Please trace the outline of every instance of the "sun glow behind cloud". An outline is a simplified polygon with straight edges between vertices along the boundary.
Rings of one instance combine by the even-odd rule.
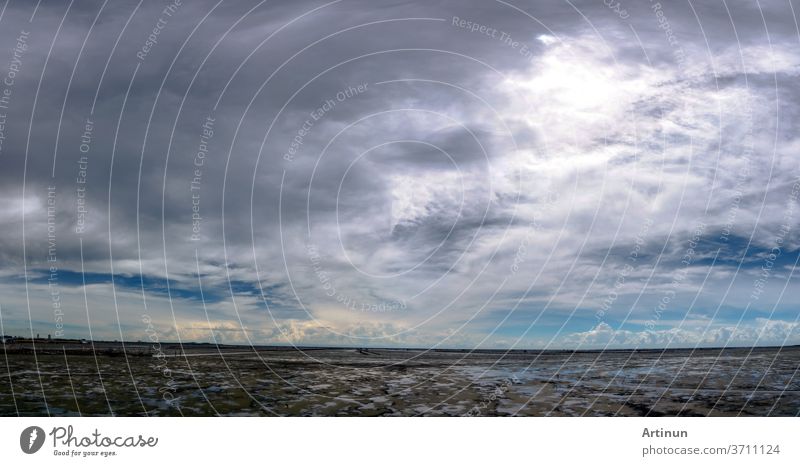
[[[125,330],[142,337],[138,318],[145,307],[170,338],[205,339],[218,334],[232,341],[347,344],[362,337],[393,345],[571,346],[581,339],[598,344],[664,344],[666,334],[683,343],[721,344],[732,335],[757,272],[784,219],[798,171],[798,52],[794,26],[766,36],[756,28],[708,25],[708,44],[683,29],[695,21],[691,11],[673,7],[672,22],[681,39],[682,62],[647,9],[630,16],[631,28],[611,18],[602,2],[581,6],[594,28],[568,8],[535,7],[549,30],[501,6],[481,19],[526,45],[527,55],[497,37],[452,26],[448,21],[384,22],[379,34],[361,23],[362,16],[343,18],[326,9],[280,32],[281,50],[299,51],[320,37],[334,35],[291,60],[265,84],[265,70],[275,70],[288,58],[269,46],[254,48],[289,13],[274,11],[239,24],[203,62],[227,15],[184,48],[146,129],[155,81],[167,72],[177,51],[167,41],[150,55],[130,85],[132,67],[112,66],[99,92],[96,88],[102,70],[88,66],[65,101],[59,76],[71,75],[61,62],[50,63],[41,88],[55,95],[38,103],[31,147],[9,137],[3,149],[11,165],[2,174],[8,203],[0,212],[0,257],[13,265],[3,272],[3,317],[10,327],[26,328],[29,307],[38,326],[51,319],[45,256],[47,232],[45,197],[49,184],[58,184],[58,263],[66,316],[76,336],[85,328],[84,289],[98,334],[116,337]],[[786,237],[784,257],[751,315],[745,315],[736,341],[754,340],[767,321],[771,340],[794,332],[791,320],[799,305],[790,263],[800,243],[794,232]],[[91,214],[81,244],[74,234],[74,144],[84,122],[52,120],[66,100],[66,115],[86,115],[97,90],[99,127],[90,166]],[[203,241],[190,242],[192,198],[186,198],[201,121],[211,112],[218,116],[202,183]],[[684,280],[673,280],[692,234],[702,223],[705,232]],[[412,4],[398,8],[415,17],[446,18],[463,13],[438,5]],[[61,46],[77,54],[85,31],[81,22],[68,17]],[[676,293],[655,331],[643,329],[665,294]],[[309,118],[314,119],[293,162],[280,159]],[[31,44],[31,74],[42,68],[48,44]],[[19,181],[26,155],[25,236],[21,238],[22,197]],[[110,16],[94,34],[117,33],[124,21]],[[339,101],[337,92],[364,81],[368,90]],[[637,245],[642,252],[620,285],[622,266]],[[43,5],[40,24],[58,24],[59,13]],[[51,173],[55,131],[62,124],[55,178]],[[91,41],[85,53],[106,57],[105,41]],[[309,115],[332,98],[337,103],[318,121]],[[175,18],[170,31],[188,34],[194,26]],[[33,96],[37,87],[20,80],[17,96]],[[595,315],[613,293],[617,297],[599,322]],[[116,147],[110,137],[120,113],[123,118]],[[30,302],[22,282],[22,263],[28,266]],[[121,112],[119,99],[130,86],[129,106]],[[7,134],[27,134],[18,118]],[[392,311],[362,311],[381,304]],[[136,50],[138,39],[119,43]],[[79,271],[90,277],[84,288]],[[8,19],[19,13],[10,5]]]

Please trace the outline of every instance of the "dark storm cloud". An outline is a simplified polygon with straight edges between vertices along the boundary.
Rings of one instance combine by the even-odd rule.
[[[291,320],[305,304],[319,324],[364,329],[364,322],[408,328],[454,300],[472,313],[504,282],[503,297],[521,297],[539,271],[546,271],[532,292],[538,298],[557,288],[560,308],[588,306],[578,301],[596,273],[601,284],[613,282],[615,270],[602,268],[628,253],[644,216],[656,220],[639,265],[662,254],[660,275],[668,276],[699,217],[715,232],[729,220],[741,165],[747,164],[746,192],[736,204],[736,235],[756,231],[755,250],[729,252],[757,258],[773,237],[791,193],[797,167],[797,31],[784,6],[735,2],[722,6],[630,2],[624,19],[599,1],[538,3],[524,6],[501,2],[273,2],[171,2],[99,2],[42,2],[32,21],[33,5],[10,3],[1,21],[0,42],[11,48],[22,30],[30,34],[4,127],[0,192],[6,204],[0,211],[0,257],[8,267],[3,276],[20,277],[23,263],[39,287],[53,239],[63,287],[83,268],[93,278],[86,284],[120,286],[132,316],[144,305],[136,295],[136,279],[151,295],[196,303],[200,282],[214,318],[267,326],[265,308]],[[344,301],[380,302],[410,299],[406,314],[361,315],[340,312]],[[745,94],[754,109],[749,130],[738,104]],[[28,307],[15,278],[14,309]],[[438,327],[427,329],[435,340],[450,325],[445,317]],[[320,263],[311,261],[308,244],[319,248]],[[187,305],[182,311],[189,322],[200,312]],[[55,187],[55,205],[48,215],[48,190]],[[3,70],[14,54],[0,54]],[[461,309],[448,314],[458,323]],[[506,301],[489,308],[508,309]]]

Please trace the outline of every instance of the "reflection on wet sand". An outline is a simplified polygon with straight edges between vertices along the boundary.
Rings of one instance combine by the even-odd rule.
[[[6,352],[0,355],[0,415],[20,415],[178,415],[407,416],[425,415],[542,416],[643,416],[706,415],[793,416],[800,414],[799,347],[751,349],[589,352],[478,352],[401,350],[315,349],[304,350],[229,348],[221,351],[212,346],[165,349],[160,358],[134,351],[127,354],[108,348],[94,352],[74,351]]]

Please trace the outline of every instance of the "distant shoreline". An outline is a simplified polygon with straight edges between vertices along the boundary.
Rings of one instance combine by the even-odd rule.
[[[0,344],[5,354],[25,354],[29,353],[44,354],[84,354],[101,353],[111,355],[151,355],[154,351],[154,346],[158,346],[162,351],[167,352],[188,349],[195,351],[204,349],[211,350],[218,350],[223,353],[234,351],[251,351],[255,352],[278,351],[358,351],[367,354],[369,350],[453,353],[495,354],[560,354],[609,353],[657,353],[664,352],[675,353],[690,352],[699,350],[710,351],[771,350],[800,347],[800,345],[770,346],[689,347],[673,348],[624,348],[602,349],[506,349],[499,348],[487,349],[453,348],[388,347],[328,346],[270,345],[219,344],[204,342],[172,342],[120,341],[77,339],[26,338],[5,336]]]

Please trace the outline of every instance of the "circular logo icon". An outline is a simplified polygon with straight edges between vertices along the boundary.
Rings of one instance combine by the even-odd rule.
[[[27,454],[31,454],[35,453],[43,446],[45,439],[45,433],[43,429],[37,426],[30,426],[22,431],[20,438],[20,446],[23,452]]]

